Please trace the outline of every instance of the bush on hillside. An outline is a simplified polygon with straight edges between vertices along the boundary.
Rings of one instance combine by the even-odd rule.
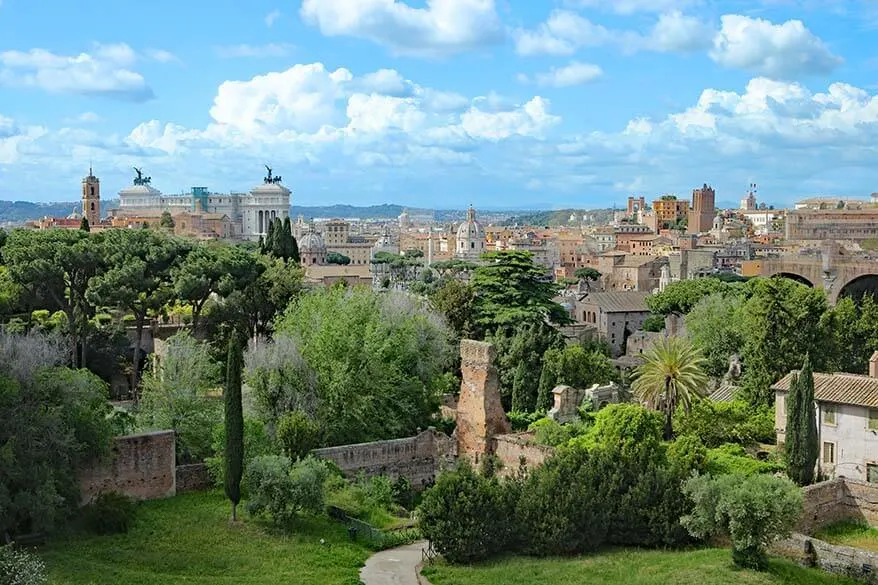
[[[726,444],[713,449],[707,449],[706,471],[715,476],[733,474],[738,474],[747,476],[759,474],[767,474],[784,471],[784,467],[781,463],[772,461],[761,461],[749,455],[742,446],[734,444]]]
[[[85,527],[96,534],[101,535],[127,533],[136,518],[136,504],[130,497],[114,492],[107,492],[99,495],[96,499],[85,506],[82,511],[82,517]]]
[[[720,534],[728,536],[732,542],[734,563],[739,566],[761,570],[767,567],[766,547],[775,540],[788,535],[801,514],[803,497],[800,489],[788,479],[765,475],[746,476],[736,474],[717,477],[701,476],[690,479],[685,485],[683,491],[694,503],[694,509],[680,520],[693,536],[704,538]]]
[[[510,540],[511,532],[513,502],[509,501],[507,487],[495,478],[490,479],[478,474],[466,463],[461,463],[457,470],[442,474],[435,485],[425,493],[419,511],[419,526],[422,533],[448,561],[455,563],[469,563],[488,558],[505,549]]]
[[[677,435],[693,435],[699,437],[705,446],[709,448],[718,447],[725,443],[735,443],[747,446],[757,443],[774,442],[776,436],[775,429],[774,410],[768,407],[760,408],[753,408],[743,401],[717,402],[710,400],[699,400],[692,405],[691,409],[687,412],[681,407],[677,411],[674,418],[674,430]]]
[[[252,459],[245,473],[245,484],[249,495],[248,510],[255,515],[265,514],[277,525],[288,527],[300,513],[318,514],[324,512],[324,485],[329,473],[327,466],[320,460],[310,456],[293,464],[288,457],[265,455]]]

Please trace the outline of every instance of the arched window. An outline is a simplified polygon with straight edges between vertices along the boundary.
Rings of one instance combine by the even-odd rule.
[[[261,211],[258,211],[258,233],[263,233],[263,211],[259,210]]]
[[[93,202],[91,202],[90,207],[91,211],[94,211],[95,209],[95,203]]]
[[[92,186],[90,188],[90,195],[93,196],[95,195],[95,188],[96,187]]]

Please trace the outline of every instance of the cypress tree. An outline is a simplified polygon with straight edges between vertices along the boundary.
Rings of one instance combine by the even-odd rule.
[[[277,258],[284,258],[286,235],[283,230],[283,224],[281,218],[274,218],[272,229],[273,236],[272,247],[272,255]]]
[[[282,227],[284,235],[284,260],[288,261],[292,258],[293,252],[293,245],[294,239],[292,233],[291,221],[288,215],[283,221]]]
[[[291,252],[290,259],[297,264],[301,262],[300,257],[297,241],[291,232],[290,239],[291,237]]]
[[[258,239],[258,247],[259,251],[262,255],[266,253],[265,242],[264,238],[261,234]]]
[[[813,483],[815,469],[819,452],[817,430],[816,411],[814,391],[814,378],[809,355],[806,354],[802,369],[799,375],[800,413],[802,420],[799,426],[803,433],[802,442],[803,464],[801,485],[808,485]]]
[[[225,415],[225,493],[232,503],[231,521],[237,520],[236,510],[241,497],[240,487],[243,471],[244,444],[243,439],[242,380],[243,356],[243,343],[237,331],[233,331],[229,341],[227,358],[226,387],[224,393]]]
[[[798,484],[802,485],[802,472],[805,457],[802,449],[803,445],[802,438],[803,433],[801,427],[803,419],[799,377],[798,373],[793,373],[790,384],[790,388],[786,400],[786,423],[785,454],[787,474],[791,480]]]
[[[265,254],[269,255],[273,255],[275,237],[274,222],[268,220],[267,224],[265,242]]]
[[[90,225],[87,217],[83,216],[81,220],[80,226],[80,230],[84,231],[85,232],[90,232]]]

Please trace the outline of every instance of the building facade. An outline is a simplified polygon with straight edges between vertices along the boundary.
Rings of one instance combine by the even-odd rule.
[[[166,195],[151,185],[151,177],[145,177],[138,168],[133,184],[119,191],[119,207],[111,211],[110,215],[117,218],[153,216],[168,212],[173,216],[178,213],[195,212],[228,216],[232,226],[232,238],[254,241],[266,235],[270,224],[275,218],[286,219],[289,215],[291,192],[281,182],[281,177],[272,175],[272,171],[269,167],[262,184],[255,187],[248,193],[214,193],[203,187],[193,187],[190,192],[178,195]]]
[[[828,478],[846,477],[878,483],[878,351],[870,359],[870,376],[841,373],[814,373],[814,381],[819,451],[817,466],[820,473]],[[778,446],[786,441],[786,404],[794,371],[772,386],[776,397],[776,425]]]
[[[785,225],[785,240],[825,240],[829,239],[859,241],[878,237],[878,208],[867,207],[858,209],[854,208],[828,209],[816,210],[807,208],[788,210],[786,214]]]
[[[689,210],[689,204],[686,200],[678,200],[675,196],[669,195],[654,201],[652,205],[652,213],[654,217],[655,227],[656,231],[670,228],[687,218]]]
[[[575,310],[575,316],[578,321],[595,327],[599,339],[609,344],[615,356],[621,355],[624,351],[629,336],[642,328],[644,320],[651,313],[646,305],[647,292],[628,291],[630,292],[602,292],[592,293],[578,299]]]

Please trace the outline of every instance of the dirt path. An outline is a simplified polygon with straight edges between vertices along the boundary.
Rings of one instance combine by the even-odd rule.
[[[366,585],[429,585],[423,576],[419,582],[418,575],[419,565],[422,559],[422,550],[427,547],[427,541],[420,541],[412,544],[379,552],[369,558],[360,572],[360,580]]]

